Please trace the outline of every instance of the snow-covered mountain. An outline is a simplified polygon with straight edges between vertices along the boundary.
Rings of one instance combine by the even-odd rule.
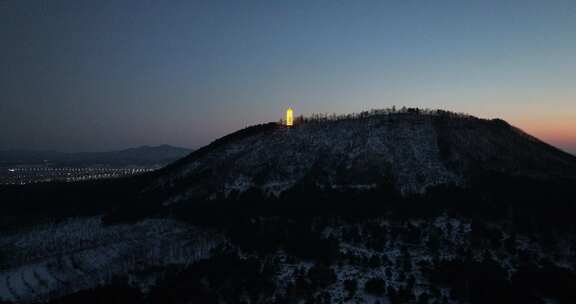
[[[160,190],[171,194],[165,203],[171,203],[183,200],[212,199],[227,197],[231,193],[240,193],[250,190],[257,190],[264,194],[277,196],[299,184],[309,184],[322,189],[372,189],[385,184],[391,184],[403,195],[424,193],[431,187],[441,185],[453,185],[465,187],[474,176],[490,172],[498,172],[506,175],[531,177],[539,179],[576,177],[576,157],[548,145],[499,119],[488,120],[442,111],[426,111],[415,109],[402,111],[381,110],[339,117],[329,117],[297,120],[294,127],[288,128],[279,123],[271,123],[250,127],[224,137],[197,151],[162,171],[148,190]]]
[[[53,298],[111,283],[114,277],[154,267],[166,267],[170,265],[185,265],[210,257],[210,251],[223,242],[223,238],[217,234],[197,229],[176,221],[150,219],[131,225],[103,226],[99,217],[91,218],[73,218],[62,223],[37,226],[29,231],[13,234],[0,234],[0,244],[3,259],[0,263],[0,303],[29,303],[44,302]],[[139,285],[146,282],[134,282]]]
[[[576,158],[534,138],[501,120],[487,120],[449,112],[408,109],[400,111],[384,110],[337,117],[298,118],[290,129],[277,122],[254,126],[226,136],[176,162],[153,173],[105,183],[66,184],[60,188],[21,187],[0,193],[0,200],[27,207],[25,216],[0,217],[0,302],[68,304],[73,303],[429,303],[576,303],[576,251],[575,234]],[[39,217],[25,220],[32,211],[54,209],[54,220]],[[33,192],[33,205],[30,200],[23,192]]]

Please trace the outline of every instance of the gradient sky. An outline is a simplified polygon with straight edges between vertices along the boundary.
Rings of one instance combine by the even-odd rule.
[[[68,151],[100,151],[142,145],[170,144],[196,148],[239,128],[256,123],[279,120],[286,106],[293,106],[297,114],[356,112],[373,108],[412,106],[447,109],[486,118],[500,117],[536,136],[565,150],[576,153],[576,1],[504,1],[444,1],[440,0],[320,1],[228,1],[68,0],[0,0],[0,149],[52,149]]]

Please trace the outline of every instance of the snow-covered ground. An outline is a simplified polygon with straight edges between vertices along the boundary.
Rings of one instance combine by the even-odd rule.
[[[323,235],[339,240],[339,250],[341,255],[338,262],[329,265],[336,276],[336,281],[325,288],[315,292],[316,297],[327,291],[333,303],[389,303],[389,299],[384,295],[376,295],[368,293],[364,289],[366,282],[372,279],[383,279],[387,287],[398,291],[407,286],[409,280],[413,280],[412,295],[416,298],[423,294],[437,299],[436,303],[460,303],[450,297],[450,289],[435,285],[429,281],[427,273],[437,262],[460,261],[465,257],[459,255],[459,249],[470,249],[474,261],[481,262],[487,255],[510,274],[514,272],[519,262],[518,256],[509,254],[503,249],[485,247],[475,248],[470,244],[471,222],[465,219],[444,215],[428,220],[414,220],[403,223],[386,220],[369,221],[362,224],[347,225],[342,223],[324,228]],[[575,249],[573,243],[565,242],[551,252],[542,248],[537,240],[532,237],[517,235],[516,248],[531,253],[538,261],[554,255],[554,262],[557,266],[568,269],[575,269],[571,258]],[[305,275],[315,264],[309,261],[287,258],[283,252],[274,257],[280,261],[280,268],[276,280],[278,287],[277,295],[285,293],[289,284],[294,284],[298,276]],[[385,241],[385,245],[378,249],[366,245],[373,236],[365,231],[366,225],[379,226],[382,233],[378,237]],[[412,228],[419,233],[418,242],[408,242],[394,233],[404,234]],[[357,290],[352,298],[344,286],[346,280],[356,281]],[[428,244],[434,235],[438,240],[439,247],[435,250]],[[380,261],[375,266],[369,262],[374,256]],[[503,242],[510,236],[503,234]],[[494,227],[501,231],[503,227]],[[352,235],[348,231],[356,231]],[[445,300],[439,301],[440,296]]]
[[[318,261],[296,258],[281,250],[266,256],[243,252],[219,234],[170,219],[149,219],[133,224],[103,226],[99,217],[71,219],[62,223],[45,225],[23,232],[0,238],[4,258],[0,265],[0,301],[23,303],[43,301],[110,283],[113,277],[122,276],[145,293],[163,278],[156,273],[145,270],[176,265],[183,269],[199,260],[210,258],[212,249],[220,245],[236,250],[240,259],[257,258],[264,262],[274,261],[276,287],[271,302],[285,297],[290,286],[300,277],[309,278],[310,268],[320,265]],[[338,256],[333,263],[323,265],[334,272],[335,280],[314,292],[313,296],[318,297],[328,294],[333,303],[388,303],[388,296],[371,294],[364,289],[366,282],[375,279],[383,280],[387,290],[407,290],[414,300],[422,295],[440,300],[433,303],[459,303],[450,297],[450,289],[433,285],[429,280],[429,270],[447,261],[463,261],[462,252],[469,252],[469,257],[478,263],[488,257],[501,266],[503,270],[513,273],[519,263],[519,257],[507,251],[503,246],[479,246],[471,244],[472,223],[467,219],[444,215],[433,218],[403,221],[384,219],[374,219],[355,223],[332,221],[314,224],[322,235],[338,241]],[[557,266],[573,270],[574,243],[569,240],[559,241],[554,249],[543,248],[535,237],[517,234],[513,245],[518,251],[529,252],[537,262],[552,257]],[[345,286],[347,280],[356,281],[357,291],[351,296]],[[512,236],[504,232],[499,243],[504,244]],[[494,226],[495,231],[504,231],[504,227]]]
[[[45,225],[24,233],[6,236],[0,240],[3,255],[8,257],[2,261],[0,273],[0,300],[9,302],[24,303],[35,301],[41,301],[106,284],[116,275],[124,275],[153,266],[185,265],[210,257],[211,250],[225,241],[222,237],[214,233],[200,230],[173,220],[161,219],[150,219],[131,225],[103,226],[97,216],[92,218],[75,218],[59,224]]]
[[[450,116],[444,117],[433,114],[418,114],[400,113],[368,116],[362,118],[300,123],[289,129],[278,125],[264,128],[258,132],[237,136],[230,135],[228,139],[216,145],[208,146],[158,177],[148,190],[161,189],[169,192],[173,186],[177,189],[164,203],[170,204],[185,200],[223,198],[232,193],[241,193],[254,188],[265,194],[277,196],[305,179],[323,189],[371,189],[384,183],[392,183],[398,191],[406,195],[424,193],[431,187],[442,185],[466,186],[469,181],[469,170],[499,171],[514,175],[538,176],[543,175],[570,175],[573,179],[576,166],[573,158],[560,151],[551,150],[535,139],[527,137],[506,124],[469,117]]]

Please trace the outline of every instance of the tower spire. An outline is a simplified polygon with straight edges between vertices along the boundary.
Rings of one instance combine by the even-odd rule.
[[[286,112],[286,126],[289,127],[293,126],[293,109],[290,107],[289,106]]]

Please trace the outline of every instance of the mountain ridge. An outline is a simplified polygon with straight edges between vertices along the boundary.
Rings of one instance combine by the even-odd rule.
[[[164,144],[156,146],[147,146],[147,145],[119,150],[103,152],[63,152],[47,150],[0,150],[0,165],[20,165],[37,164],[57,166],[83,166],[106,165],[148,165],[167,164],[175,160],[188,154],[193,150],[186,148],[172,146]]]
[[[290,303],[295,302],[336,303],[543,303],[550,298],[560,303],[574,303],[573,287],[576,281],[574,252],[576,159],[500,120],[487,120],[445,112],[404,112],[327,118],[299,118],[292,129],[275,122],[252,126],[225,136],[159,170],[127,178],[59,184],[35,184],[18,187],[0,187],[2,199],[13,203],[3,205],[0,220],[3,228],[0,273],[0,300],[22,303],[77,303],[100,299],[113,303],[118,293],[126,294],[126,302],[164,303],[184,299],[205,303],[237,303],[247,298],[249,303]],[[280,186],[279,193],[272,193],[269,186]]]
[[[274,122],[248,127],[223,137],[159,171],[151,188],[173,193],[166,203],[188,200],[198,200],[224,198],[232,194],[254,190],[277,196],[299,184],[308,183],[320,188],[346,188],[371,189],[390,183],[402,194],[413,194],[424,193],[430,187],[442,185],[465,186],[473,175],[494,171],[515,176],[522,176],[539,179],[574,178],[576,170],[576,157],[547,144],[500,119],[482,119],[467,115],[438,110],[405,109],[397,111],[387,109],[340,116],[316,116],[309,118],[297,117],[294,127],[289,128]]]

